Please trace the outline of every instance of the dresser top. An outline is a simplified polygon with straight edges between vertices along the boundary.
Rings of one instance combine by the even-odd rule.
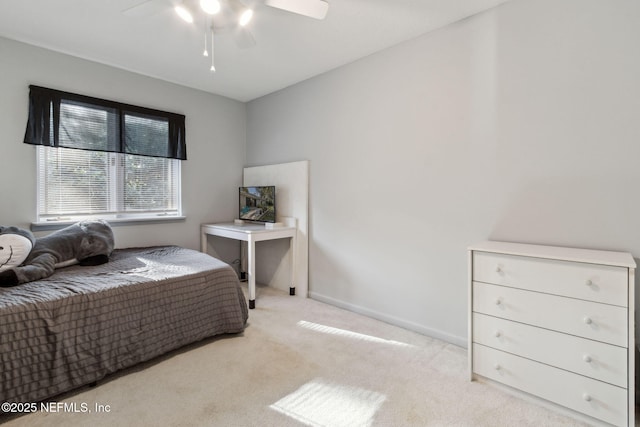
[[[518,243],[493,241],[485,241],[468,247],[469,250],[531,257],[579,262],[617,266],[632,268],[636,269],[636,264],[633,257],[630,253],[598,250],[572,248],[553,246],[548,246]]]

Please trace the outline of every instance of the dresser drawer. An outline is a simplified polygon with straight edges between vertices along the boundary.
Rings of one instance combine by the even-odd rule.
[[[535,292],[477,282],[473,282],[473,311],[493,316],[541,327],[623,347],[627,347],[628,343],[627,324],[627,312],[626,308]]]
[[[511,321],[484,315],[477,313],[473,313],[473,341],[480,344],[573,372],[615,385],[627,389],[627,349],[620,347]]]
[[[527,359],[489,348],[479,344],[473,344],[474,357],[472,370],[477,374],[540,397],[603,421],[616,425],[627,425],[627,390],[622,388],[591,379]]]
[[[627,287],[628,275],[628,269],[624,267],[565,261],[481,252],[476,251],[473,255],[473,264],[472,273],[474,281],[502,285],[575,298],[627,307],[628,303]]]

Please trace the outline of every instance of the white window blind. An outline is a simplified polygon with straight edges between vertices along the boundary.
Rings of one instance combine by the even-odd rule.
[[[161,216],[180,216],[180,160],[125,154],[38,146],[38,222],[67,221],[95,217],[113,219],[157,218]]]

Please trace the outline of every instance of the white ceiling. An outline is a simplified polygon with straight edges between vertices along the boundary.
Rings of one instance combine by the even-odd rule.
[[[266,6],[263,0],[242,0],[256,12],[249,28],[256,42],[255,47],[240,49],[231,35],[223,33],[216,35],[215,46],[216,73],[210,72],[210,58],[203,57],[205,14],[197,15],[194,24],[188,24],[177,17],[168,1],[166,7],[154,13],[131,17],[121,12],[145,0],[0,0],[0,36],[31,44],[243,101],[249,101],[443,26],[496,6],[509,0],[327,0],[330,5],[326,19],[321,21]]]

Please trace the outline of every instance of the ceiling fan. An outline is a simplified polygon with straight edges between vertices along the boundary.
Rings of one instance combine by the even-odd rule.
[[[209,26],[214,27],[216,34],[232,29],[245,33],[244,44],[242,38],[238,39],[240,47],[255,44],[246,28],[253,15],[253,9],[240,0],[146,0],[126,9],[121,12],[128,16],[143,16],[153,14],[173,6],[177,15],[187,22],[193,23],[196,16],[196,11],[204,12],[205,22],[209,22]],[[264,0],[265,5],[296,14],[321,20],[325,18],[328,10],[329,2],[322,0]],[[238,30],[244,28],[243,32]]]
[[[136,17],[150,15],[172,7],[177,15],[188,23],[193,23],[196,16],[196,11],[200,11],[205,25],[204,30],[204,56],[212,56],[211,71],[216,71],[213,59],[214,34],[231,33],[237,45],[241,48],[247,48],[255,45],[255,40],[247,27],[253,16],[253,9],[248,6],[241,0],[147,0],[121,11],[124,15]],[[265,5],[296,14],[320,20],[324,19],[327,13],[329,4],[323,0],[264,0]],[[210,34],[211,39],[210,48],[207,40]]]

